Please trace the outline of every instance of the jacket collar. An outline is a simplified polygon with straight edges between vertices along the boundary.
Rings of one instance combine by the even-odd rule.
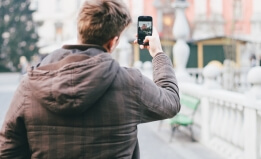
[[[107,52],[107,50],[101,46],[93,44],[77,44],[75,45],[65,45],[61,48],[66,49],[77,49],[83,51],[84,51],[90,48],[94,48],[99,49],[105,52]]]

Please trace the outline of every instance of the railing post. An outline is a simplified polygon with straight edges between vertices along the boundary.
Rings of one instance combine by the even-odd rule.
[[[244,110],[244,150],[245,150],[244,154],[244,158],[247,159],[257,159],[257,118],[255,109],[251,109],[247,107]]]
[[[257,100],[261,100],[261,76],[260,78],[261,71],[261,67],[254,67],[249,71],[248,76],[248,82],[252,84],[250,91],[246,93],[246,94],[248,101],[250,107],[246,107],[244,111],[244,150],[245,150],[244,154],[245,159],[251,158],[252,159],[257,159],[258,153],[258,145],[257,126],[257,111],[254,107],[256,106],[257,102]]]
[[[249,92],[247,93],[252,96],[250,97],[253,98],[257,100],[261,100],[261,67],[259,66],[252,68],[249,72],[247,77],[248,81],[248,82],[252,84],[252,86]]]
[[[219,68],[217,67],[219,66],[213,65],[207,65],[203,70],[203,75],[205,80],[204,83],[204,87],[206,87],[208,89],[217,89],[221,88],[220,84],[218,83],[216,79],[217,79],[217,78],[220,74],[221,73]]]
[[[202,119],[201,122],[202,120],[201,131],[201,140],[204,144],[208,144],[208,143],[210,139],[210,112],[209,108],[210,110],[209,102],[208,98],[204,95],[201,99],[201,115]]]
[[[216,80],[217,77],[219,76],[220,72],[219,68],[215,67],[217,66],[207,65],[203,70],[203,75],[205,79],[204,86],[205,89],[204,92],[205,95],[201,98],[201,111],[202,119],[201,134],[201,138],[202,142],[207,144],[209,142],[210,138],[210,110],[211,108],[209,104],[209,99],[207,95],[211,92],[212,89],[217,89],[221,88],[221,87]]]
[[[176,68],[176,74],[177,80],[181,82],[182,81],[191,82],[193,78],[191,78],[186,70],[186,67],[188,60],[190,52],[190,48],[186,42],[190,34],[189,26],[185,15],[185,10],[188,6],[189,5],[187,1],[185,0],[176,0],[173,5],[176,11],[175,16],[176,16],[175,21],[173,28],[173,32],[175,37],[177,41],[175,45],[173,46],[174,64]]]

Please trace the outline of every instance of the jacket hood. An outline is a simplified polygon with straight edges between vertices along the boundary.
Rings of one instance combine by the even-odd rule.
[[[63,115],[73,115],[82,113],[86,111],[91,107],[100,99],[113,82],[120,67],[116,61],[112,59],[110,54],[106,53],[102,53],[104,51],[99,50],[101,53],[97,55],[93,56],[88,55],[98,50],[92,48],[86,51],[75,54],[76,53],[69,53],[65,51],[59,51],[67,55],[67,56],[56,62],[46,64],[37,68],[33,68],[28,72],[29,82],[29,86],[33,93],[32,93],[34,97],[42,106],[55,113]]]

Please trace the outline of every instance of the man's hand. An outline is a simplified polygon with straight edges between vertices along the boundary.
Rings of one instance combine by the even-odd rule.
[[[146,36],[144,40],[144,43],[148,43],[150,45],[140,45],[140,48],[143,49],[148,49],[150,53],[150,54],[153,58],[157,53],[162,52],[163,52],[161,45],[161,44],[158,33],[155,27],[153,27],[153,31],[152,36]],[[136,44],[137,44],[137,39],[133,42]]]

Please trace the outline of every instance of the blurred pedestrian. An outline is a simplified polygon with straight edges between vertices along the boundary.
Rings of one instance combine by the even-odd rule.
[[[41,63],[39,67],[33,67],[27,74],[21,83],[10,106],[0,133],[0,158],[42,158],[63,159],[68,158],[75,159],[86,158],[90,159],[133,158],[139,158],[139,149],[137,137],[137,124],[170,118],[179,112],[180,107],[177,83],[171,61],[162,50],[158,34],[155,28],[152,36],[148,36],[144,39],[150,46],[139,46],[148,49],[152,58],[154,82],[142,75],[138,69],[120,67],[116,61],[111,58],[111,54],[117,45],[122,32],[131,22],[130,13],[121,0],[89,0],[84,3],[78,18],[78,45],[66,45],[47,56]]]
[[[27,71],[27,67],[28,69],[29,64],[25,56],[21,56],[19,60],[19,66],[21,75],[24,75]]]
[[[250,59],[250,61],[251,67],[255,67],[256,65],[256,55],[255,54],[251,54]]]
[[[20,70],[20,74],[19,81],[22,80],[22,79],[27,72],[27,70],[30,65],[25,56],[21,56],[19,60],[19,64],[18,67]]]
[[[259,57],[259,66],[261,66],[261,54]]]
[[[40,55],[35,55],[33,56],[32,56],[30,65],[33,66],[37,66],[37,64],[39,64],[41,60],[39,59],[41,59]]]

